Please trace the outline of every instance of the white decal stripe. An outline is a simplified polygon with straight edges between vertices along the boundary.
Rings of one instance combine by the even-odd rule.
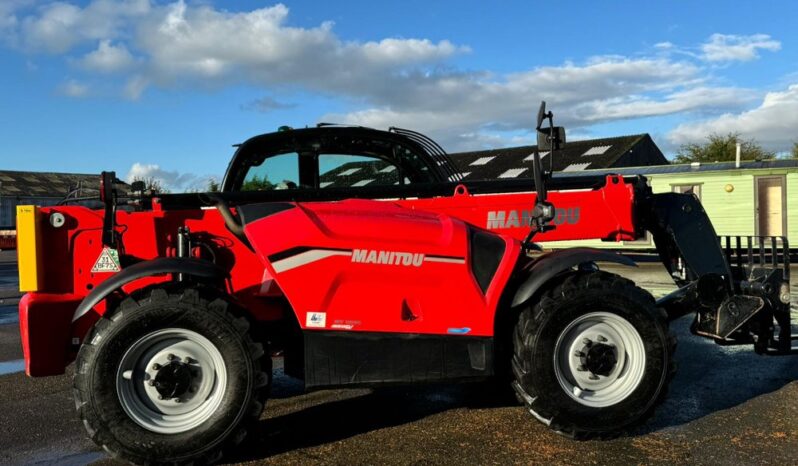
[[[452,263],[455,264],[464,264],[466,259],[456,258],[433,257],[427,256],[424,260],[426,262]]]
[[[319,249],[317,250],[311,250],[283,259],[273,262],[272,264],[276,272],[279,273],[333,256],[351,256],[352,252],[348,251],[326,250]]]

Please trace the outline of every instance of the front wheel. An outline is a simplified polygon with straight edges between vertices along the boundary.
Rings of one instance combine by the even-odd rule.
[[[127,300],[96,323],[84,342],[78,355],[74,383],[77,409],[92,439],[113,455],[138,464],[201,464],[216,462],[225,450],[244,439],[249,423],[257,418],[262,410],[271,380],[271,361],[261,345],[250,338],[248,321],[232,312],[233,304],[209,290],[154,288]]]
[[[617,435],[644,421],[664,397],[669,380],[674,372],[673,353],[675,349],[675,337],[669,334],[665,316],[655,307],[653,297],[629,281],[616,275],[598,271],[572,273],[545,292],[537,302],[521,312],[514,333],[513,386],[519,398],[536,418],[557,432],[576,438],[609,437]]]

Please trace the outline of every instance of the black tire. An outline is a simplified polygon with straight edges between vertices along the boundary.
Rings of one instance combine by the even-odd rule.
[[[670,380],[675,372],[673,357],[676,340],[669,330],[664,312],[656,308],[653,297],[629,280],[606,272],[572,272],[541,293],[539,299],[521,312],[513,334],[512,385],[519,399],[533,416],[553,430],[569,437],[578,439],[597,438],[611,438],[626,432],[645,421],[664,398]],[[638,366],[643,371],[638,383],[631,386],[627,396],[608,406],[589,406],[573,397],[558,380],[554,354],[562,335],[567,335],[572,323],[590,317],[597,309],[628,321],[641,338],[646,361]],[[632,364],[632,359],[624,352],[628,364]],[[586,373],[592,377],[596,374],[591,370]],[[586,371],[583,365],[577,371]]]
[[[74,393],[77,410],[92,440],[115,457],[139,464],[205,464],[217,462],[227,449],[240,443],[262,411],[271,383],[271,359],[261,344],[253,341],[249,334],[249,321],[239,313],[234,315],[237,307],[213,290],[197,289],[172,289],[155,287],[127,299],[100,319],[86,337],[77,357],[74,381]],[[144,427],[129,416],[121,403],[118,387],[119,368],[128,349],[146,336],[163,329],[179,329],[198,334],[207,339],[223,358],[226,377],[225,389],[218,405],[202,423],[183,432],[159,433]]]

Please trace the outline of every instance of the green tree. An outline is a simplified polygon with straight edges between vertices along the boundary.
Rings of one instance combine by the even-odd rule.
[[[207,192],[219,192],[220,190],[220,184],[215,178],[211,177],[210,177],[208,181],[207,188]]]
[[[764,149],[752,139],[744,139],[737,133],[729,133],[725,135],[713,133],[707,137],[706,141],[702,143],[690,143],[682,145],[677,152],[674,162],[679,163],[704,162],[734,161],[736,157],[736,146],[738,142],[741,144],[741,160],[767,159],[775,157],[775,153]]]
[[[167,194],[171,191],[165,187],[161,180],[157,179],[153,177],[135,177],[132,182],[140,181],[144,183],[145,187],[145,191],[149,191],[153,194]]]
[[[796,159],[798,159],[798,142],[794,142],[793,145],[791,152],[791,158]]]
[[[275,184],[269,181],[266,175],[260,176],[256,174],[251,178],[247,179],[242,183],[241,190],[244,191],[256,191],[271,190],[275,188]]]

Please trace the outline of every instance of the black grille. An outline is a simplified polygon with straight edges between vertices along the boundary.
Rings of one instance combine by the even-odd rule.
[[[472,272],[482,291],[486,292],[498,268],[503,256],[505,249],[505,241],[500,237],[492,233],[471,227],[470,232],[471,266]]]

